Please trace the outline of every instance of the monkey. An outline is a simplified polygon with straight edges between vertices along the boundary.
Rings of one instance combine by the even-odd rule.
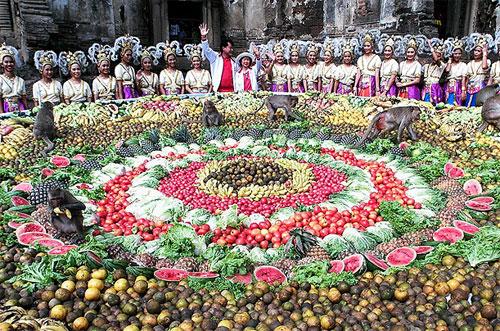
[[[371,140],[386,133],[398,129],[398,137],[397,135],[398,142],[401,142],[404,129],[406,128],[412,140],[416,140],[417,136],[411,125],[413,121],[419,119],[420,113],[420,108],[416,106],[396,106],[383,111],[375,115],[362,138],[355,146],[358,147],[367,140]]]
[[[48,145],[42,152],[43,156],[47,156],[47,153],[53,150],[55,146],[54,142],[52,140],[56,137],[56,133],[54,121],[53,108],[53,104],[49,102],[43,102],[36,116],[33,127],[33,134],[36,139],[41,139]]]
[[[208,99],[204,101],[203,106],[202,122],[205,127],[218,126],[222,125],[224,120],[222,115],[220,114],[212,101]]]
[[[57,231],[63,234],[76,233],[79,238],[83,238],[84,231],[82,211],[86,209],[85,205],[74,197],[69,191],[58,188],[49,191],[48,196],[49,210],[51,213],[51,220],[52,224]]]
[[[290,95],[269,95],[266,99],[262,105],[252,114],[255,115],[260,111],[264,105],[268,108],[269,112],[268,118],[270,121],[276,119],[275,113],[278,108],[283,108],[285,111],[285,120],[288,121],[289,117],[296,119],[300,119],[292,113],[292,108],[296,106],[298,102],[298,97]]]
[[[482,107],[481,113],[483,122],[478,129],[479,133],[483,131],[487,128],[489,124],[493,125],[497,130],[500,130],[500,95],[499,95],[488,98]]]
[[[495,96],[500,90],[500,84],[496,83],[485,87],[480,90],[477,94],[476,99],[476,107],[482,106],[488,99]]]

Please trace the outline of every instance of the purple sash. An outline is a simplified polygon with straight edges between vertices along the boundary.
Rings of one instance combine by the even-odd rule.
[[[18,111],[25,111],[26,109],[26,108],[23,102],[20,99],[17,103],[17,108],[19,109],[13,109],[15,108],[14,106],[12,110],[9,103],[10,102],[8,102],[4,100],[3,104],[3,108],[5,113],[9,112]],[[13,102],[12,104],[14,104]]]

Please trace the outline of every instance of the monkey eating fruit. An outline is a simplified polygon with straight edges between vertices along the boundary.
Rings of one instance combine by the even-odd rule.
[[[62,189],[54,189],[49,191],[48,197],[49,199],[49,210],[51,213],[51,220],[52,224],[57,231],[64,234],[75,233],[82,239],[84,231],[83,224],[83,218],[82,211],[86,209],[85,205],[74,197],[69,191]]]
[[[54,121],[53,108],[53,104],[49,102],[45,102],[41,104],[40,109],[37,114],[34,122],[33,129],[33,134],[36,139],[41,139],[48,145],[42,152],[43,156],[47,156],[47,153],[53,150],[55,145],[52,140],[56,137],[56,133]]]
[[[268,108],[269,112],[268,118],[270,121],[276,119],[275,113],[279,108],[283,108],[285,112],[285,120],[288,121],[289,117],[294,119],[298,119],[298,117],[292,113],[292,108],[296,106],[298,102],[298,97],[290,95],[272,95],[267,97],[264,103],[254,113],[254,115],[260,111],[264,105]]]

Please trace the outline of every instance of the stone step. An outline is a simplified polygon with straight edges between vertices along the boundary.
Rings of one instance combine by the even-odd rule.
[[[43,16],[53,17],[52,16],[52,12],[48,9],[45,10],[28,8],[23,8],[25,9],[21,9],[21,13],[24,15]]]

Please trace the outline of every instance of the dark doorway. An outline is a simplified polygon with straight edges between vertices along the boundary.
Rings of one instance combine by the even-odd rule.
[[[169,35],[169,40],[178,40],[183,45],[193,43],[200,43],[200,36],[198,27],[201,22],[203,22],[203,2],[193,1],[168,1]]]
[[[440,38],[446,38],[447,36],[446,34],[448,26],[449,2],[448,0],[435,0],[434,3],[434,16],[438,30],[438,34]]]

